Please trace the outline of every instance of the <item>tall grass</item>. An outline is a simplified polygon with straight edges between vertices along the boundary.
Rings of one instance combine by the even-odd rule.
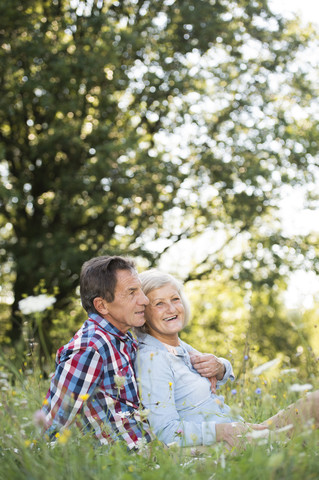
[[[61,434],[53,445],[46,441],[33,420],[35,411],[40,408],[48,387],[48,381],[43,379],[40,373],[30,370],[18,371],[2,359],[0,374],[0,480],[33,480],[66,479],[70,480],[129,479],[173,479],[242,480],[285,479],[307,480],[319,478],[319,433],[310,425],[306,425],[304,430],[291,440],[256,440],[256,444],[237,454],[231,454],[220,443],[209,447],[204,454],[196,450],[174,448],[166,449],[160,444],[154,444],[151,449],[140,454],[127,452],[125,446],[118,444],[108,447],[98,446],[90,435],[83,436],[76,428],[72,428],[65,434]],[[250,371],[237,383],[222,387],[226,402],[236,410],[248,421],[258,422],[263,420],[307,393],[290,391],[291,384],[301,384],[298,371],[289,371],[283,374],[280,370],[272,370],[255,377]],[[307,381],[318,389],[318,378],[313,377]]]

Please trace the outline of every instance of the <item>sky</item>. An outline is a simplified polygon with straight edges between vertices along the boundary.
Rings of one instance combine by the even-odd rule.
[[[310,22],[308,21],[319,23],[319,0],[270,0],[269,3],[274,11],[278,11],[278,13],[285,13],[285,15],[289,15],[292,13],[298,13],[305,22]]]

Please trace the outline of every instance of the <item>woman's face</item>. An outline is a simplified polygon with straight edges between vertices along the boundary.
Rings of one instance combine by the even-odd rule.
[[[173,284],[167,284],[162,287],[152,290],[147,296],[150,302],[146,307],[145,312],[146,323],[150,334],[159,339],[165,342],[166,339],[177,337],[178,332],[183,328],[184,322],[184,307],[177,289]]]

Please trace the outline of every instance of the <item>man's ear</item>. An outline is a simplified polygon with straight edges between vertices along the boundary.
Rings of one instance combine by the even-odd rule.
[[[104,299],[101,297],[95,297],[93,301],[93,304],[96,310],[96,312],[97,310],[102,317],[103,317],[109,313],[108,306],[108,302]]]

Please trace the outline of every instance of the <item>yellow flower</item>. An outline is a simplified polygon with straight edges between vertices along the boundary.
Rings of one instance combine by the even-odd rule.
[[[29,440],[25,440],[24,443],[26,447],[29,447],[31,445],[31,441]]]
[[[173,383],[172,382],[169,382],[169,387],[171,390]]]
[[[71,435],[71,434],[70,430],[66,429],[65,429],[58,438],[59,443],[64,444],[66,444],[68,440]]]
[[[48,404],[48,400],[45,398],[43,402],[43,405],[47,405]]]
[[[79,397],[82,401],[86,401],[89,397],[89,394],[82,394],[84,395],[80,395]]]

